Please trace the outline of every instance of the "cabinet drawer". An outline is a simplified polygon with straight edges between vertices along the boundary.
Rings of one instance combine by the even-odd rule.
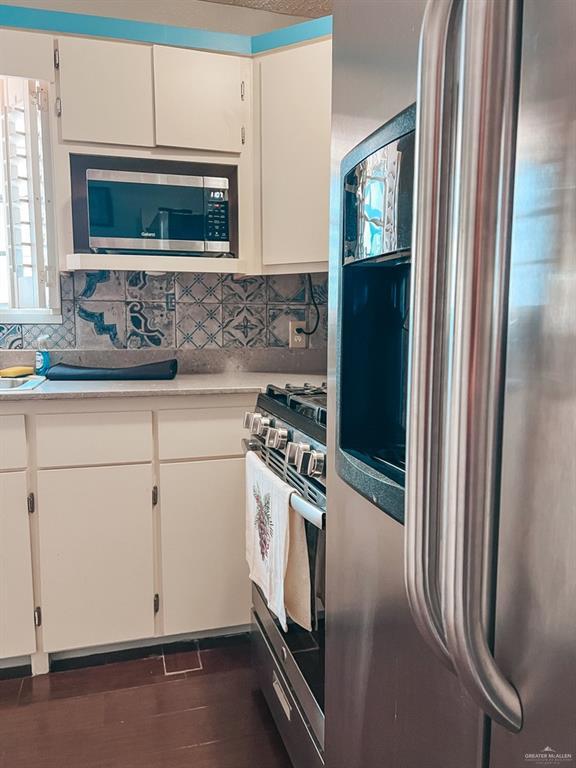
[[[159,412],[158,420],[159,458],[165,460],[220,457],[225,456],[237,456],[242,454],[241,439],[246,436],[243,424],[244,407],[236,407],[208,408],[166,411]]]
[[[21,469],[27,467],[26,436],[24,415],[4,415],[0,417],[0,470]]]
[[[153,453],[151,412],[122,412],[120,413],[89,413],[42,415],[37,417],[37,461],[40,468],[140,462],[148,462],[152,460]]]

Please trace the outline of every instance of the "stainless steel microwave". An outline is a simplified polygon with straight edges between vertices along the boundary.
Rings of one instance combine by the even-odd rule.
[[[88,244],[91,251],[162,253],[181,255],[208,253],[212,255],[230,255],[229,179],[225,177],[86,168],[86,184],[88,223]]]

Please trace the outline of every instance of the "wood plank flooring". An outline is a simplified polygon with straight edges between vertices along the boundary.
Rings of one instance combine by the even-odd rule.
[[[216,646],[161,653],[145,658],[53,673],[33,678],[0,680],[0,768],[292,768],[251,670],[249,643]]]

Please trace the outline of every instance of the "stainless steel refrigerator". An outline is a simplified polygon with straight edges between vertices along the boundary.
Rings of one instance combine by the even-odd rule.
[[[570,0],[335,0],[331,208],[326,659],[326,768],[525,768],[532,765],[576,767],[576,3]]]

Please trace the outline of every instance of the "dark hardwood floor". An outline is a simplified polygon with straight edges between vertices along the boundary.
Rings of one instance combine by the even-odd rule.
[[[235,643],[212,648],[166,649],[146,658],[57,672],[33,678],[0,680],[0,768],[292,768],[251,670],[249,643]]]

